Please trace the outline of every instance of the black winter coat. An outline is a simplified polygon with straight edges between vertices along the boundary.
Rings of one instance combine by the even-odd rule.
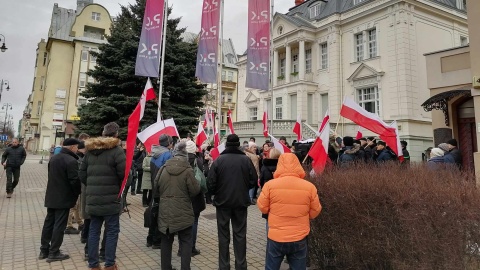
[[[278,162],[278,159],[263,159],[263,165],[260,172],[260,184],[263,189],[264,184],[270,180],[274,179],[274,173],[276,170]],[[262,214],[262,218],[268,219],[268,214]]]
[[[144,159],[147,155],[145,150],[141,151],[137,148],[135,150],[133,159],[136,171],[138,172],[139,171],[143,172],[143,161]]]
[[[192,202],[193,210],[195,215],[199,215],[202,211],[206,209],[205,195],[204,193],[200,191],[199,194],[192,198]],[[194,168],[194,163],[196,159],[197,161],[197,167],[199,167],[203,172],[203,160],[195,155],[196,154],[188,153],[188,160],[191,167]]]
[[[227,147],[222,153],[214,162],[211,167],[208,176],[207,183],[209,192],[215,195],[213,202],[213,205],[219,208],[247,208],[251,203],[248,191],[256,185],[258,178],[254,165],[246,155],[236,147]]]
[[[69,209],[75,206],[76,202],[81,191],[81,185],[78,174],[78,161],[79,157],[74,153],[68,149],[62,148],[59,154],[53,156],[48,163],[48,179],[45,200],[45,207],[57,209]]]
[[[2,162],[1,160],[2,165],[6,160],[6,167],[10,167],[19,168],[24,162],[26,158],[26,152],[24,148],[20,145],[18,145],[15,147],[13,146],[6,149],[2,156]]]
[[[125,173],[126,159],[123,149],[119,146],[120,140],[112,137],[100,137],[86,140],[85,144],[87,152],[80,167],[79,177],[86,186],[86,213],[92,216],[104,216],[118,214],[122,211],[122,200],[118,196]]]

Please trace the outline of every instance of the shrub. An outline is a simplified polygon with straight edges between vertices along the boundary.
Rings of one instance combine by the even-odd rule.
[[[422,165],[412,165],[409,169],[393,163],[380,166],[364,166],[360,165],[347,169],[329,169],[323,175],[311,180],[316,184],[323,209],[319,217],[312,222],[312,230],[309,239],[309,252],[312,262],[321,269],[479,269],[477,262],[480,252],[476,243],[480,243],[480,195],[475,185],[475,179],[473,175],[454,170],[432,171]]]

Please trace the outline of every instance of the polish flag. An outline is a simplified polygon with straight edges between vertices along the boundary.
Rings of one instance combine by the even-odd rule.
[[[232,117],[232,113],[230,109],[229,108],[228,115],[228,122],[229,130],[230,134],[235,134],[233,124]]]
[[[357,131],[356,140],[358,140],[362,138],[363,136],[363,134],[361,130],[361,127],[359,126]]]
[[[282,154],[285,153],[291,153],[291,151],[287,146],[282,143],[277,139],[276,138],[269,134],[266,135],[270,136],[272,143],[273,141],[274,147],[274,148],[278,149]]]
[[[297,141],[300,141],[302,139],[302,135],[301,120],[301,116],[300,114],[297,118],[297,120],[294,126],[293,131],[296,135],[297,133]]]
[[[320,134],[326,125],[328,121],[329,123],[330,118],[329,113],[329,109],[327,109],[325,118],[323,120],[321,124],[318,132],[319,132]]]
[[[323,172],[328,161],[328,156],[329,138],[330,128],[328,110],[322,123],[325,123],[325,126],[323,130],[321,130],[319,137],[317,137],[314,143],[311,147],[307,155],[311,157],[313,161],[312,162],[312,167],[313,173],[318,175]]]
[[[206,108],[205,113],[205,119],[203,125],[204,130],[206,128],[210,130],[210,129],[212,125],[211,113],[209,108]]]
[[[225,143],[223,143],[218,146],[219,147],[213,148],[210,152],[211,157],[212,155],[213,160],[216,160],[225,149],[226,148]]]
[[[400,138],[398,132],[398,126],[396,121],[394,121],[389,125],[395,129],[395,135],[396,133],[395,140],[391,137],[385,137],[383,139],[381,135],[380,138],[386,142],[395,153],[400,161],[401,162],[404,160],[402,147],[400,142]]]
[[[350,98],[347,97],[346,96],[340,112],[341,116],[342,116],[352,121],[358,125],[377,134],[381,136],[392,137],[396,137],[395,128],[388,125],[376,114],[371,113],[367,111]]]
[[[128,130],[126,144],[126,162],[125,173],[121,188],[118,197],[121,197],[125,188],[127,182],[130,169],[132,165],[134,152],[136,143],[136,139],[138,132],[140,122],[144,115],[145,106],[147,101],[155,99],[156,97],[153,87],[151,83],[150,79],[148,79],[145,87],[139,102],[134,110],[128,119]]]
[[[195,144],[200,147],[208,138],[207,134],[205,132],[204,128],[202,126],[201,121],[198,126],[196,137]]]
[[[180,137],[176,126],[172,117],[171,119],[163,120],[155,123],[146,128],[145,130],[138,134],[138,138],[145,145],[145,149],[150,152],[153,145],[159,145],[159,139],[162,134],[167,134],[167,135]]]
[[[263,124],[263,131],[264,137],[268,137],[269,133],[268,135],[268,116],[267,111],[264,111],[262,122]]]

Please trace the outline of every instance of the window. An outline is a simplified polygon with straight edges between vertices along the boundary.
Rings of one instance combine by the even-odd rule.
[[[226,96],[227,98],[227,102],[231,103],[233,100],[233,92],[227,92],[227,96]]]
[[[275,100],[276,107],[275,110],[275,119],[280,120],[284,118],[282,118],[283,116],[282,104],[283,102],[282,97],[277,97]]]
[[[357,62],[362,61],[364,58],[364,52],[363,37],[363,33],[361,33],[355,35],[355,57]]]
[[[45,88],[45,77],[43,76],[41,76],[41,82],[40,89],[42,92]]]
[[[84,46],[82,49],[81,60],[84,61],[88,61],[88,59],[89,51],[88,53],[89,48]]]
[[[321,10],[321,6],[322,5],[319,4],[315,5],[309,8],[310,18],[311,19],[312,19],[318,16],[319,15],[320,15]]]
[[[84,105],[87,104],[87,99],[80,97],[79,96],[78,102],[78,106]]]
[[[79,78],[79,87],[85,87],[86,83],[86,74],[87,73],[81,72]]]
[[[103,29],[87,26],[85,26],[84,29],[84,37],[86,37],[99,40],[103,40],[104,38],[105,30]]]
[[[44,52],[43,62],[43,66],[45,66],[46,65],[48,53],[46,52]]]
[[[311,73],[312,71],[312,51],[311,49],[307,49],[305,52],[306,58],[305,67],[306,73]]]
[[[464,36],[461,36],[460,39],[461,46],[465,46],[468,45],[468,38]]]
[[[234,81],[233,80],[233,72],[229,71],[228,70],[228,75],[227,80],[230,82]]]
[[[226,55],[226,56],[228,63],[233,64],[235,64],[235,60],[233,59],[235,59],[234,55],[229,53],[229,54]]]
[[[467,5],[466,4],[466,0],[457,0],[457,8],[461,10],[466,10]]]
[[[374,113],[379,115],[380,113],[380,108],[378,88],[376,87],[367,87],[369,88],[358,89],[357,91],[358,97],[358,101],[359,105],[369,112]]]
[[[377,56],[377,44],[376,29],[372,29],[368,31],[368,38],[369,54],[369,58],[373,58]]]
[[[321,110],[322,108],[321,114],[323,120],[324,115],[325,115],[329,105],[328,98],[328,94],[322,94],[321,97]]]
[[[87,79],[88,83],[95,83],[95,81],[93,77],[92,76],[88,76],[88,81]]]
[[[55,110],[59,110],[63,111],[65,108],[65,102],[63,101],[55,101],[54,108]]]
[[[297,95],[290,95],[290,119],[295,120],[297,117]]]
[[[90,57],[90,61],[94,63],[96,62],[97,58],[97,56],[91,53],[94,52],[96,53],[97,51],[96,49],[92,49],[92,51],[91,49],[89,53]]]
[[[56,92],[56,98],[62,98],[62,99],[66,98],[66,90],[64,89],[57,89]]]
[[[250,121],[254,121],[257,120],[257,114],[258,108],[256,107],[252,107],[254,108],[249,108],[249,119]]]
[[[37,115],[40,115],[41,114],[42,106],[42,101],[38,101],[37,108]]]
[[[323,69],[327,69],[328,67],[328,44],[326,43],[324,43],[320,45],[321,49],[321,68]]]
[[[279,69],[280,67],[279,75],[281,76],[285,76],[285,71],[286,59],[284,58],[280,60],[280,65]]]
[[[38,55],[39,57],[38,53],[36,54],[35,67],[37,67],[38,63]]]
[[[226,79],[226,71],[223,70],[222,73],[222,81],[225,81]]]
[[[363,0],[355,0],[353,1],[354,5],[356,5],[360,3],[365,1]]]
[[[96,12],[92,12],[92,20],[96,21],[100,21],[100,18],[101,14]]]
[[[279,26],[277,29],[277,31],[278,35],[282,35],[284,30],[283,26]]]
[[[293,73],[297,73],[298,71],[298,54],[295,54],[295,56],[294,54],[292,58],[293,62],[292,60],[293,65],[292,68],[293,66],[292,71]]]

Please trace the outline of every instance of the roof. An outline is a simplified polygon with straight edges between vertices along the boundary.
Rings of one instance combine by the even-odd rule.
[[[313,27],[311,23],[316,20],[320,20],[330,16],[334,14],[346,12],[364,5],[375,0],[364,0],[360,3],[354,5],[354,0],[306,0],[305,2],[299,5],[293,7],[285,14],[278,14],[278,16],[282,17],[298,26],[302,26]],[[428,0],[434,2],[447,7],[464,12],[466,11],[458,9],[456,4],[456,0]],[[309,7],[318,5],[321,5],[320,12],[316,17],[310,19],[310,12]]]
[[[437,51],[426,53],[423,55],[426,56],[436,54],[449,51],[455,50],[463,48],[465,48],[469,47],[469,43],[468,45],[464,45],[450,48]]]
[[[65,8],[59,7],[57,3],[55,3],[53,9],[50,27],[48,37],[57,39],[62,40],[70,41],[74,39],[70,35],[71,30],[77,14],[74,10]]]
[[[233,68],[234,69],[239,68],[235,65],[238,61],[238,57],[235,50],[232,39],[223,39],[223,62],[225,67]],[[182,40],[186,42],[198,42],[198,34],[190,32],[185,32],[181,34],[181,36]]]

